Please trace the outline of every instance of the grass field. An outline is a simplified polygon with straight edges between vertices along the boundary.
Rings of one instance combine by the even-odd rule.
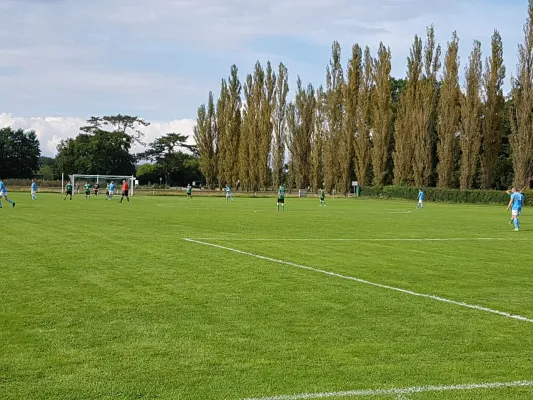
[[[414,202],[328,198],[328,207],[319,207],[317,198],[287,199],[286,212],[275,212],[275,199],[238,199],[232,204],[220,198],[135,197],[129,205],[79,195],[67,202],[59,195],[42,195],[32,203],[29,194],[13,194],[18,206],[0,209],[2,232],[2,265],[0,269],[0,399],[225,399],[274,398],[290,400],[326,397],[338,399],[533,399],[533,283],[532,272],[533,214],[526,208],[520,232],[513,232],[505,207],[429,204],[417,211]]]

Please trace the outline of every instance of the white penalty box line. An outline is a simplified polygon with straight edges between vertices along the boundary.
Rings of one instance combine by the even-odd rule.
[[[291,395],[282,395],[267,397],[247,398],[243,400],[294,400],[315,399],[339,397],[358,397],[381,396],[399,396],[430,392],[458,391],[475,390],[481,390],[505,388],[533,387],[533,381],[515,381],[513,382],[502,382],[471,384],[451,385],[429,386],[422,386],[406,388],[357,390],[333,392],[311,393],[306,393]]]
[[[526,322],[533,323],[533,319],[518,315],[481,306],[453,300],[438,296],[429,294],[425,294],[374,282],[354,277],[341,274],[287,261],[281,260],[244,251],[229,247],[207,242],[202,240],[189,238],[184,238],[185,241],[211,247],[216,248],[259,259],[276,263],[290,266],[322,274],[352,281],[398,292],[418,297],[426,298],[441,302],[455,305],[467,308],[490,313],[509,318]]]

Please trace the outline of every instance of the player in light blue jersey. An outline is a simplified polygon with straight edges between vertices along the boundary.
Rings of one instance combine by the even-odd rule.
[[[228,202],[230,198],[233,202],[234,200],[234,199],[232,195],[231,194],[231,190],[229,186],[230,185],[226,185],[226,190],[225,188],[226,194],[226,202]]]
[[[15,207],[15,202],[14,202],[8,198],[7,191],[7,190],[2,180],[0,180],[0,208],[2,208],[2,198],[4,198],[8,203],[12,204],[12,207]]]
[[[424,198],[425,200],[425,195],[423,191],[421,190],[419,190],[418,197],[418,203],[416,208],[424,208],[423,204]]]
[[[109,191],[108,200],[112,200],[114,193],[115,189],[115,185],[113,181],[109,184]]]
[[[32,200],[36,200],[37,198],[36,194],[37,192],[37,185],[35,181],[33,180],[32,179],[31,188],[31,194]]]
[[[518,231],[519,229],[519,217],[521,213],[524,200],[524,196],[518,191],[514,188],[512,188],[511,193],[512,191],[511,198],[507,207],[507,212],[511,207],[512,211],[512,216],[515,229],[513,230]]]

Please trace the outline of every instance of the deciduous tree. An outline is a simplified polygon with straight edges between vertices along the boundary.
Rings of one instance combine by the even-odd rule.
[[[447,44],[447,50],[445,58],[440,100],[438,107],[437,131],[438,135],[438,140],[437,151],[439,162],[437,167],[438,177],[437,183],[439,187],[448,188],[453,187],[455,178],[455,156],[458,144],[457,135],[459,130],[460,106],[460,98],[461,94],[458,80],[459,62],[458,56],[459,42],[456,32],[453,32],[451,41]]]
[[[460,185],[461,189],[468,189],[473,187],[480,160],[479,156],[481,145],[481,101],[480,97],[482,72],[481,49],[481,43],[475,40],[473,49],[469,57],[469,63],[466,67],[465,72],[466,81],[465,94],[462,98],[461,111],[461,131],[460,135],[461,157],[461,164]]]

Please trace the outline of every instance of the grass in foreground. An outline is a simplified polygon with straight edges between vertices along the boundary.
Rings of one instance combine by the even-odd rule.
[[[318,208],[318,199],[288,199],[285,213],[275,211],[275,199],[237,199],[233,204],[219,198],[138,197],[127,205],[79,195],[72,201],[64,201],[60,195],[41,195],[36,203],[17,193],[17,207],[0,210],[3,232],[3,265],[0,271],[0,392],[3,399],[236,399],[300,393],[530,380],[533,375],[533,324],[463,307],[367,285],[225,250],[188,242],[182,238],[201,238],[205,242],[405,289],[487,307],[533,318],[530,248],[533,232],[526,209],[521,232],[512,232],[505,207],[428,204],[424,210],[414,210],[415,202],[329,199],[327,208]],[[410,394],[408,399],[531,399],[533,388],[520,388]],[[433,241],[371,241],[367,239],[406,239],[448,238],[465,240]]]

